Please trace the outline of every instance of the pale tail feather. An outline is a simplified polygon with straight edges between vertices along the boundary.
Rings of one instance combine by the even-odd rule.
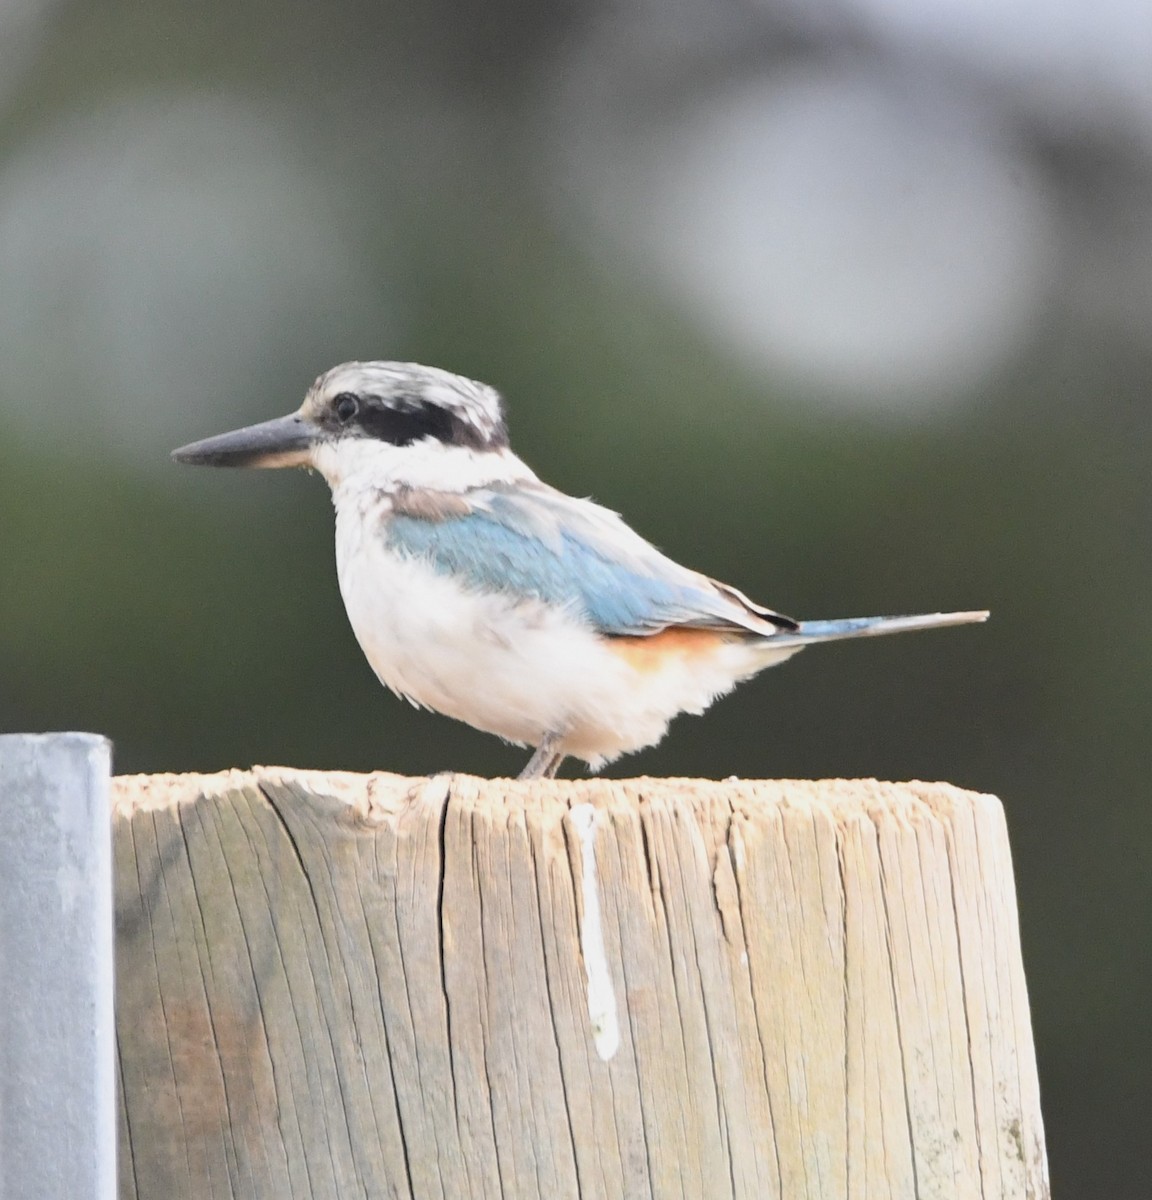
[[[982,622],[988,619],[989,611],[978,610],[963,612],[923,614],[909,616],[854,618],[801,622],[796,632],[784,631],[771,637],[770,644],[774,647],[794,646],[798,648],[818,642],[882,635],[956,625]]]

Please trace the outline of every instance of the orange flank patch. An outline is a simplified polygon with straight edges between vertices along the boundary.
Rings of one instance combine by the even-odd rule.
[[[606,639],[606,646],[640,673],[650,673],[660,670],[672,659],[690,660],[707,656],[720,646],[731,639],[731,635],[707,629],[674,626],[649,636],[613,636]]]

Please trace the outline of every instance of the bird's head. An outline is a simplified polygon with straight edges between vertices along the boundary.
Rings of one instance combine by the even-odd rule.
[[[504,476],[511,458],[500,396],[489,386],[437,368],[394,362],[349,362],[333,368],[316,379],[297,412],[186,445],[172,452],[175,461],[199,465],[266,468],[304,466],[317,468],[334,488],[353,476],[377,483],[453,489]]]

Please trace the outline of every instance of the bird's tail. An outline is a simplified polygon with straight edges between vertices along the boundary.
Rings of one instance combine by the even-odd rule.
[[[795,631],[784,631],[770,637],[772,648],[801,647],[819,642],[869,636],[874,636],[986,621],[990,614],[985,610],[963,612],[924,614],[907,616],[854,618],[801,622]]]

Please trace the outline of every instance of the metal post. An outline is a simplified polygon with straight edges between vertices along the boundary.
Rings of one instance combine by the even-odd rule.
[[[0,736],[0,1200],[114,1200],[116,1186],[113,986],[114,968],[110,850],[110,743],[102,737],[83,733]]]

